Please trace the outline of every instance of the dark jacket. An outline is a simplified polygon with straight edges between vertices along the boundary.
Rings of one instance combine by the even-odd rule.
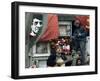
[[[81,40],[85,41],[86,39],[87,33],[84,29],[83,27],[79,27],[75,29],[73,35],[75,40],[80,40],[81,42]]]

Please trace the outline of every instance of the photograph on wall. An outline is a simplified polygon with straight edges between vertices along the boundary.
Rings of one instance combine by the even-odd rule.
[[[68,5],[56,4],[38,3],[24,2],[13,2],[12,5],[12,56],[11,64],[12,66],[11,73],[11,77],[15,79],[26,78],[33,78],[48,77],[61,76],[78,75],[93,74],[97,74],[97,7],[91,6]]]

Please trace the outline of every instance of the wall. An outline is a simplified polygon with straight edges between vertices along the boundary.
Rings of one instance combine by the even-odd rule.
[[[10,64],[11,60],[11,5],[10,5],[12,1],[15,1],[13,0],[1,0],[0,3],[0,29],[1,27],[0,34],[0,81],[12,81],[14,80],[10,78],[10,74],[11,62]],[[82,1],[78,0],[20,0],[23,1],[38,2],[52,3],[67,4],[79,5],[98,6],[99,8],[98,10],[99,10],[100,10],[100,4],[100,0],[80,0]],[[70,81],[90,81],[88,80],[93,81],[99,81],[100,79],[100,73],[97,75],[89,75],[77,76],[61,77],[46,78],[34,79],[34,80],[35,80],[38,81],[48,81],[46,80],[50,81],[52,80],[54,81],[58,80],[61,81],[59,80]],[[27,81],[31,80],[29,81],[33,81],[33,80],[33,79],[29,79],[29,80],[27,79]],[[100,22],[100,16],[100,15],[98,17],[99,18],[98,21],[99,22]],[[98,67],[99,69],[100,67],[100,63],[97,64],[99,64]],[[98,48],[99,46],[100,48],[99,44],[100,46],[100,43],[98,43]],[[100,57],[100,54],[99,54],[98,53],[98,57]],[[100,23],[99,24],[98,29],[99,30]],[[100,14],[100,12],[100,11],[97,12],[99,13],[97,14]],[[99,40],[100,42],[100,37],[98,38]],[[100,59],[98,59],[98,61],[99,63]],[[100,32],[99,33],[100,35]],[[100,50],[99,52],[100,53]]]

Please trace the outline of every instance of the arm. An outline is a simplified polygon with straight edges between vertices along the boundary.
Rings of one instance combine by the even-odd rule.
[[[87,36],[87,32],[82,28],[80,30],[79,37],[86,37]]]

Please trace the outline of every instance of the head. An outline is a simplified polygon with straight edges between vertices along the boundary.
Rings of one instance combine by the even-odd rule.
[[[74,21],[74,26],[76,27],[80,27],[80,23],[81,25],[80,20],[79,21],[78,19]]]
[[[32,23],[33,23],[34,26],[39,28],[42,27],[42,20],[38,19],[39,18],[34,18]]]
[[[77,59],[77,65],[81,65],[81,59]]]
[[[34,33],[38,33],[39,30],[42,26],[42,15],[35,15],[34,13],[33,18],[31,28]]]
[[[60,54],[62,53],[62,49],[59,45],[56,49],[56,51],[59,55]]]

